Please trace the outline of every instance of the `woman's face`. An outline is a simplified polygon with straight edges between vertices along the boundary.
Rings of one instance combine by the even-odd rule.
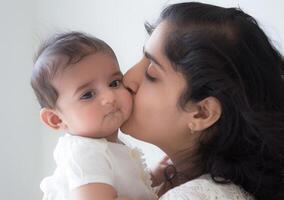
[[[164,42],[167,32],[167,23],[161,23],[151,35],[144,47],[144,57],[125,74],[123,81],[126,87],[133,91],[134,102],[133,111],[129,119],[125,122],[121,128],[122,131],[138,139],[149,142],[161,147],[164,146],[168,146],[168,143],[175,142],[183,138],[185,134],[188,134],[188,130],[186,120],[186,112],[179,107],[178,102],[182,93],[186,88],[186,82],[181,73],[175,71],[172,67],[170,62],[163,53],[164,46]]]

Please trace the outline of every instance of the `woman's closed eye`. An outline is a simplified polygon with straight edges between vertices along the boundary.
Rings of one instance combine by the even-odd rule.
[[[146,79],[153,82],[157,80],[158,79],[151,74],[155,73],[153,71],[153,69],[154,71],[153,66],[152,67],[150,63],[149,67],[145,70],[145,75]]]
[[[84,93],[80,98],[82,100],[86,100],[94,98],[96,94],[95,93],[94,91],[88,91]]]
[[[153,77],[149,75],[150,74],[146,71],[148,70],[145,71],[145,76],[147,80],[148,80],[153,82],[157,79]]]

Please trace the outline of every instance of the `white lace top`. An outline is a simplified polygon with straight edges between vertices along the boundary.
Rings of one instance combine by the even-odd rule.
[[[219,184],[215,183],[209,175],[203,175],[198,178],[187,182],[170,190],[163,195],[159,200],[253,200],[254,198],[242,189],[236,185],[232,184]]]

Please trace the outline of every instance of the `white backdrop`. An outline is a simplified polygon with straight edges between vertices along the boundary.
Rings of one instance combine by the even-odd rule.
[[[181,1],[150,0],[42,0],[0,0],[0,39],[1,71],[0,78],[1,100],[1,113],[0,118],[1,128],[0,155],[1,159],[0,172],[0,189],[1,199],[17,200],[22,199],[32,200],[40,198],[39,183],[42,177],[51,173],[54,167],[52,156],[52,151],[59,135],[43,127],[40,123],[38,117],[39,106],[38,106],[29,84],[29,80],[32,66],[32,56],[40,41],[53,33],[60,31],[77,30],[92,34],[108,42],[116,51],[123,73],[136,62],[142,54],[142,47],[147,38],[143,25],[145,20],[152,21],[156,18],[163,7],[168,3],[180,2]],[[262,0],[208,0],[203,2],[224,6],[238,6],[255,17],[268,34],[279,49],[284,53],[284,30],[283,13],[284,3],[280,0],[272,0],[268,1]],[[136,145],[140,146],[145,152],[148,164],[152,165],[161,157],[162,153],[152,146],[130,140]]]

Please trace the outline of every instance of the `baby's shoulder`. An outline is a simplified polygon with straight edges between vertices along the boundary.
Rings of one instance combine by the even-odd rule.
[[[75,136],[69,134],[65,134],[65,135],[59,138],[57,145],[54,151],[54,158],[58,166],[59,165],[63,165],[65,166],[66,164],[70,165],[70,163],[76,163],[81,166],[86,164],[100,160],[102,163],[103,161],[107,162],[109,161],[109,157],[107,152],[108,144],[107,140],[103,138],[104,139],[94,139],[85,137]]]
[[[104,138],[96,139],[78,136],[71,135],[69,134],[65,134],[64,136],[59,138],[58,144],[56,148],[61,151],[68,151],[77,154],[82,154],[100,152],[102,153],[105,152],[108,147],[107,140]]]

